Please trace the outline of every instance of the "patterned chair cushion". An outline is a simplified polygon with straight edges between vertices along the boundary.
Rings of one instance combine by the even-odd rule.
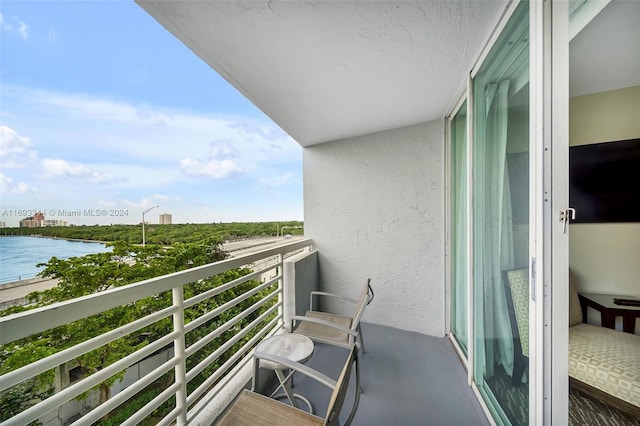
[[[569,327],[579,324],[583,322],[583,316],[579,298],[576,284],[576,280],[574,275],[570,269],[569,274]]]
[[[587,324],[579,324],[569,328],[569,376],[636,406],[640,406],[640,336],[591,325]]]
[[[520,336],[520,341],[523,355],[529,358],[529,278],[529,272],[527,268],[507,271],[507,277],[511,292],[518,331]]]

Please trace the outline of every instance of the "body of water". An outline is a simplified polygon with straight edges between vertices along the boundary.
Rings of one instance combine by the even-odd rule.
[[[6,237],[2,236],[0,240],[0,284],[31,278],[35,277],[43,268],[37,268],[35,264],[45,263],[54,256],[63,259],[82,256],[87,254],[110,251],[103,243],[72,241],[60,239],[14,236]]]

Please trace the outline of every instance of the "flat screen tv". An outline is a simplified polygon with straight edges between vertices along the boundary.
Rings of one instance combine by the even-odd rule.
[[[640,138],[634,139],[575,146],[569,148],[569,173],[570,177],[569,190],[570,206],[576,209],[575,223],[603,223],[640,222]]]

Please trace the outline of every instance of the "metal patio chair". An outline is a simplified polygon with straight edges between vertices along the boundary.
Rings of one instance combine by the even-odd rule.
[[[363,287],[358,300],[328,292],[312,291],[310,295],[310,310],[303,316],[292,316],[292,327],[293,333],[303,334],[315,341],[340,346],[349,349],[359,340],[363,352],[366,352],[360,322],[366,307],[374,298],[373,290],[370,285],[371,280],[369,277]],[[354,305],[353,315],[342,315],[321,311],[313,310],[314,304],[314,298],[327,297],[348,302]]]
[[[358,365],[358,354],[359,346],[356,342],[352,347],[339,377],[335,381],[329,377],[309,367],[282,357],[256,351],[254,355],[255,359],[255,369],[259,368],[261,360],[275,363],[311,378],[333,390],[328,406],[325,417],[322,418],[252,391],[244,389],[223,414],[216,424],[221,426],[288,425],[302,426],[307,425],[339,425],[339,415],[343,406],[351,373],[352,365],[356,363],[356,385],[359,389],[360,379]],[[357,410],[359,402],[359,392],[355,392],[354,404],[345,426],[350,425]]]

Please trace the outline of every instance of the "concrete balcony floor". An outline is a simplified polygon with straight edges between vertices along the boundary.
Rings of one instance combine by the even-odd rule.
[[[352,425],[489,425],[488,421],[472,390],[466,383],[466,372],[449,340],[367,323],[362,323],[366,352],[360,354],[361,379],[363,392]],[[305,364],[336,379],[347,355],[347,350],[316,343],[314,356]],[[311,399],[316,415],[324,417],[331,390],[303,375],[295,375],[293,391]],[[340,416],[341,424],[347,419],[353,405],[355,385],[355,371],[353,371],[348,393]]]

